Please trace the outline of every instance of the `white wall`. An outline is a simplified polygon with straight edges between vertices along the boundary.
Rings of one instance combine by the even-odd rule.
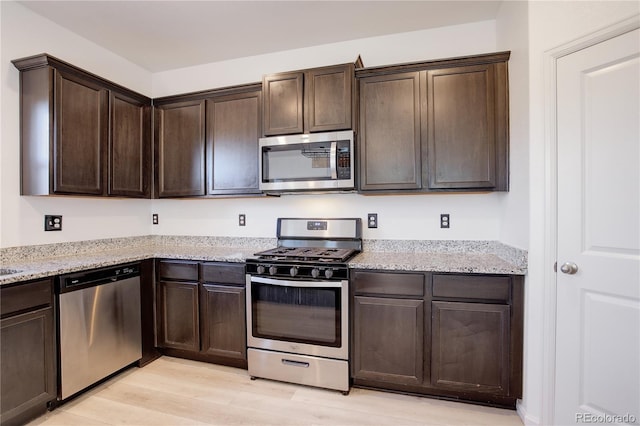
[[[402,196],[366,196],[355,194],[291,195],[278,198],[274,197],[242,199],[190,200],[157,200],[153,202],[153,212],[159,214],[160,224],[153,227],[153,233],[163,235],[197,235],[275,237],[277,217],[361,217],[366,224],[366,213],[378,213],[379,227],[375,229],[364,229],[364,238],[395,239],[467,239],[490,240],[496,239],[499,232],[500,202],[498,194],[445,194]],[[451,218],[451,229],[439,229],[439,213],[449,213]],[[246,214],[246,227],[238,227],[238,213]]]
[[[497,50],[510,50],[511,54],[509,62],[509,90],[510,100],[509,104],[510,134],[510,192],[503,198],[503,217],[501,223],[500,240],[510,245],[524,249],[528,248],[529,232],[528,228],[529,200],[529,154],[529,95],[528,91],[529,67],[528,11],[526,2],[516,1],[503,2],[496,20],[497,40]]]
[[[502,4],[496,21],[498,49],[511,49],[509,65],[510,117],[510,191],[503,201],[503,216],[501,224],[501,241],[527,250],[529,238],[529,106],[529,19],[527,2],[506,1]],[[540,337],[536,334],[530,335],[529,330],[533,325],[528,321],[524,322],[524,337],[523,382],[524,394],[518,408],[526,416],[526,406],[539,407],[541,396],[538,392],[540,385],[539,378],[543,360],[535,350],[537,341],[531,341],[530,337]],[[531,286],[527,276],[525,279],[525,304],[539,303],[540,293],[537,288]]]
[[[153,76],[153,98],[157,97],[261,81],[264,74],[352,62],[360,55],[366,67],[443,58],[473,54],[489,53],[495,51],[495,21],[484,21],[475,23],[357,40],[255,56],[156,73]]]
[[[1,52],[0,56],[1,102],[0,203],[0,247],[138,235],[148,235],[150,231],[150,200],[104,200],[93,198],[20,197],[19,192],[19,134],[19,72],[10,61],[16,59],[45,52],[145,95],[151,95],[151,73],[43,18],[17,3],[3,0],[0,4],[1,16]],[[43,232],[44,214],[63,214],[63,230],[59,232]]]
[[[545,150],[546,131],[545,116],[552,104],[547,104],[545,98],[547,91],[545,77],[545,52],[640,13],[640,3],[633,1],[600,1],[596,2],[570,1],[534,1],[529,4],[529,191],[529,248],[525,322],[526,326],[525,356],[528,360],[525,369],[525,397],[522,411],[525,415],[525,424],[551,424],[552,390],[549,386],[549,378],[553,379],[553,372],[545,357],[549,344],[553,343],[554,336],[545,334],[545,320],[554,312],[555,304],[551,302],[554,298],[550,285],[545,279],[545,274],[554,265],[545,263],[545,218],[552,214],[545,202],[546,193],[545,178],[550,166],[547,161]]]
[[[438,239],[469,239],[496,240],[500,238],[500,223],[502,216],[502,200],[506,194],[490,193],[486,194],[442,194],[395,196],[365,196],[354,194],[284,196],[280,198],[269,198],[198,200],[165,200],[153,201],[153,212],[160,214],[160,224],[152,229],[154,234],[181,234],[274,237],[276,218],[284,216],[350,216],[366,218],[367,213],[379,213],[379,228],[365,231],[365,238]],[[351,41],[257,56],[157,73],[153,75],[153,96],[157,97],[259,81],[264,74],[354,61],[360,54],[366,67],[492,52],[496,51],[495,24],[494,20],[475,23]],[[452,227],[446,231],[439,228],[439,213],[450,213]],[[247,227],[240,227],[236,224],[239,212],[247,215]]]
[[[1,184],[0,247],[19,245],[148,234],[243,236],[274,236],[275,218],[282,216],[365,216],[369,211],[380,214],[380,228],[366,231],[366,238],[483,239],[500,239],[505,200],[516,193],[407,195],[403,196],[364,196],[353,194],[267,198],[191,200],[115,200],[60,197],[19,197],[19,118],[18,71],[10,64],[11,59],[46,52],[144,94],[155,97],[260,81],[262,74],[352,61],[361,54],[366,66],[372,66],[491,52],[497,51],[495,21],[489,21],[345,42],[246,58],[152,74],[12,2],[2,2],[2,140],[0,184]],[[63,232],[43,232],[43,214],[63,214]],[[439,213],[451,214],[451,230],[441,230],[438,226]],[[160,226],[150,226],[149,216],[152,211],[160,214]],[[247,227],[237,227],[237,213],[247,214]],[[523,238],[514,236],[515,245],[524,246]],[[510,49],[509,43],[504,43],[499,49]]]

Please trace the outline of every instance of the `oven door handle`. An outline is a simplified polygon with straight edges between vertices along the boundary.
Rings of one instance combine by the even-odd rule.
[[[294,287],[317,288],[325,288],[329,287],[336,288],[340,288],[342,285],[341,281],[324,281],[320,282],[312,281],[296,281],[277,279],[268,278],[262,277],[257,277],[251,276],[251,283],[255,282],[265,284],[288,287]]]

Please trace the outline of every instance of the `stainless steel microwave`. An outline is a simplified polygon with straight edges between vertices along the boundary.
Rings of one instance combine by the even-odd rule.
[[[340,131],[270,137],[260,138],[259,143],[260,156],[259,169],[260,180],[259,187],[262,192],[280,192],[301,191],[350,190],[355,188],[354,181],[354,131]]]

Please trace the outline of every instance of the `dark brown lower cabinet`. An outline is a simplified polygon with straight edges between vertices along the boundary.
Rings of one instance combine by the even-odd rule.
[[[246,350],[245,287],[224,285],[203,284],[200,289],[201,317],[202,353],[246,360]]]
[[[0,424],[5,425],[23,424],[45,412],[48,404],[56,398],[55,336],[53,317],[53,287],[50,279],[2,287],[0,291],[1,312],[0,329],[0,382]]]
[[[505,305],[478,303],[444,302],[435,301],[432,304],[432,342],[431,385],[438,387],[505,395],[509,394],[509,365],[510,307]]]
[[[424,319],[424,301],[374,297],[354,296],[354,331],[353,340],[355,350],[353,360],[354,374],[358,377],[392,383],[403,383],[421,384],[423,379]]]
[[[199,351],[200,346],[198,304],[198,282],[184,282],[160,281],[158,285],[160,302],[159,311],[161,320],[158,336],[158,343],[160,347],[178,349],[190,351]]]
[[[167,355],[246,368],[246,313],[244,264],[216,262],[204,262],[161,260],[158,264],[158,346],[163,354]]]
[[[458,274],[355,270],[352,275],[352,377],[355,385],[514,408],[516,401],[522,394],[523,276]]]

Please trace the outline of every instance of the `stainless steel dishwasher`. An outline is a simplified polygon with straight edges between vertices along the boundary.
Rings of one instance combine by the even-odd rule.
[[[127,265],[100,269],[60,276],[58,281],[59,309],[59,355],[60,375],[59,400],[63,400],[140,359],[142,355],[141,340],[140,264]]]

